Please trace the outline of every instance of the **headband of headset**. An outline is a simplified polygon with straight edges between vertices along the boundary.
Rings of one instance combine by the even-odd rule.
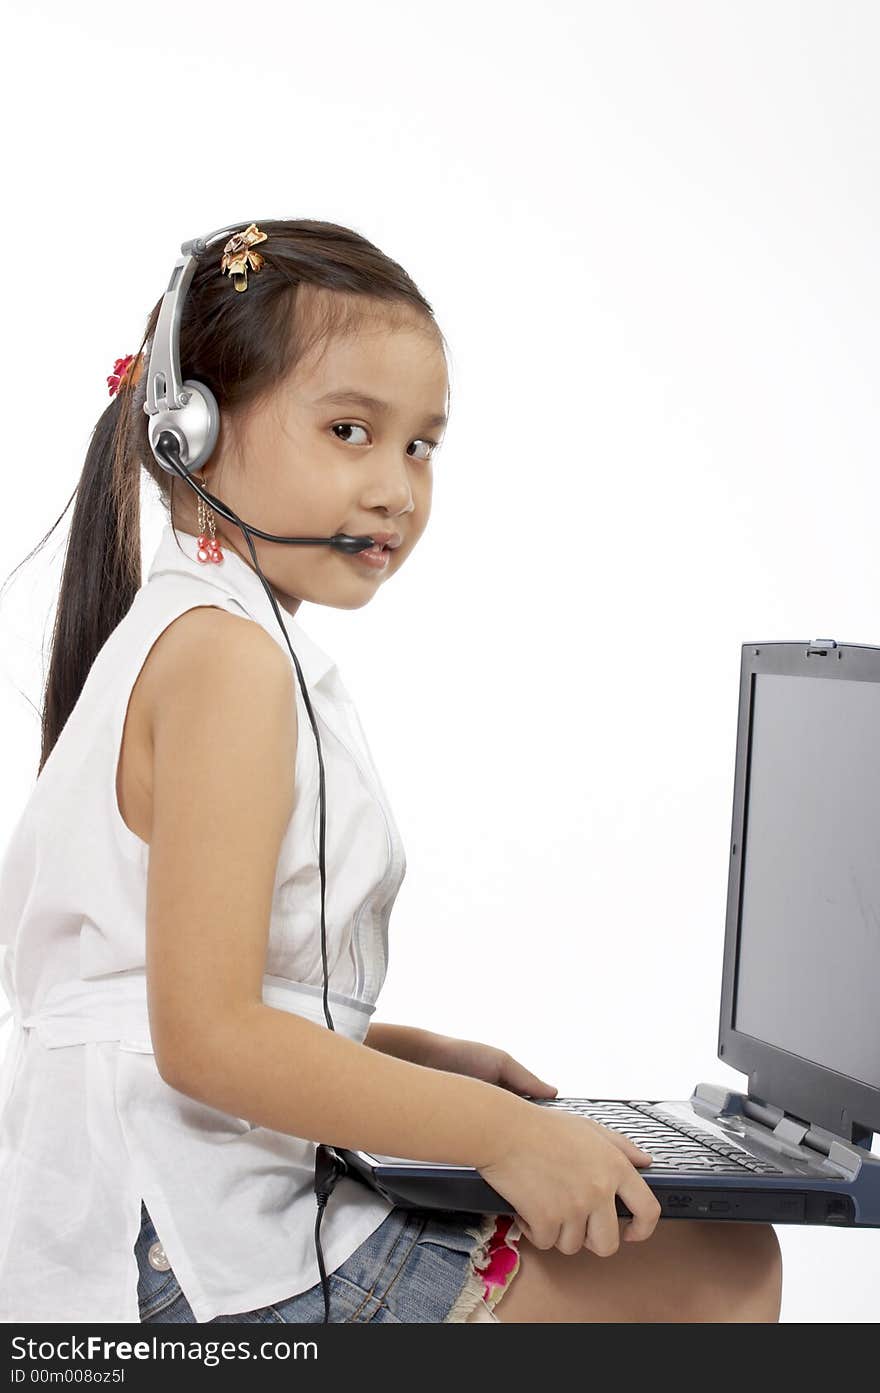
[[[219,406],[214,395],[206,385],[192,379],[181,382],[179,342],[183,305],[200,257],[213,243],[234,233],[240,225],[236,224],[183,243],[164,295],[151,348],[147,370],[146,397],[143,408],[149,417],[148,434],[154,457],[161,468],[170,473],[178,473],[156,448],[161,432],[171,430],[180,445],[180,463],[187,475],[194,473],[209,459],[218,438],[220,422]]]

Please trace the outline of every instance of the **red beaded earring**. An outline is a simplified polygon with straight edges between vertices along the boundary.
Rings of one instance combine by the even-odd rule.
[[[199,528],[197,558],[200,563],[217,562],[222,562],[224,558],[220,545],[216,538],[215,531],[215,516],[213,511],[199,495],[198,506],[198,524]]]

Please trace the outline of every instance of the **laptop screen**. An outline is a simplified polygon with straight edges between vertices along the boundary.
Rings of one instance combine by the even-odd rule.
[[[880,1083],[880,684],[869,681],[811,678],[761,673],[753,676],[752,727],[742,869],[742,899],[733,1025],[737,1031],[876,1088]]]

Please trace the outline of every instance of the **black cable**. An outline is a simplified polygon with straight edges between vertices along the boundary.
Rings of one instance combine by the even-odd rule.
[[[320,1275],[324,1296],[325,1314],[323,1323],[329,1323],[329,1284],[324,1264],[320,1238],[320,1227],[326,1203],[340,1176],[347,1173],[348,1167],[343,1158],[337,1154],[333,1148],[322,1143],[317,1145],[315,1172],[315,1192],[318,1205],[315,1228],[315,1241]]]
[[[324,1264],[320,1238],[320,1227],[327,1200],[329,1196],[325,1194],[317,1197],[317,1209],[314,1236],[321,1282],[323,1291],[325,1312],[323,1323],[329,1323],[330,1319],[329,1312],[329,1284]]]
[[[274,594],[259,566],[249,527],[226,505],[222,505],[187,474],[180,461],[180,444],[172,431],[162,431],[154,448],[209,506],[217,505],[224,516],[239,527],[248,545],[256,572],[268,597],[294,662],[316,743],[319,766],[320,815],[319,861],[321,885],[321,936],[324,983],[323,1001],[325,1017],[329,1028],[335,1030],[329,1010],[328,997],[328,976],[326,946],[325,899],[326,880],[325,853],[326,805],[324,766],[320,739],[307,688],[298,659],[293,649]]]
[[[325,776],[321,745],[316,721],[299,661],[293,649],[274,594],[259,566],[250,532],[275,540],[272,536],[250,528],[226,505],[222,504],[196,482],[184,469],[180,460],[180,444],[173,432],[163,430],[153,448],[185,482],[209,505],[239,527],[248,545],[255,570],[269,599],[294,663],[316,743],[319,767],[320,818],[319,863],[321,889],[321,941],[323,972],[323,1002],[325,1018],[329,1029],[335,1031],[329,1008],[325,910],[326,875],[325,860],[326,813]],[[315,1227],[315,1243],[325,1306],[324,1323],[329,1323],[329,1287],[320,1240],[320,1227],[326,1203],[339,1177],[348,1171],[347,1163],[331,1148],[318,1143],[315,1161],[315,1190],[318,1208]]]

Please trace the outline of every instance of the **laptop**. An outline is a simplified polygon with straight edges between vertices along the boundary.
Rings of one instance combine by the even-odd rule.
[[[720,996],[718,1059],[749,1079],[744,1092],[725,1082],[700,1082],[687,1100],[530,1098],[531,1104],[580,1114],[626,1135],[654,1157],[651,1166],[636,1169],[661,1203],[662,1217],[880,1227],[880,1157],[870,1150],[874,1130],[880,1131],[880,647],[819,641],[753,643],[742,645],[724,952]],[[473,1168],[335,1148],[347,1172],[404,1208],[513,1214],[513,1206]],[[618,1194],[617,1213],[631,1215]]]

